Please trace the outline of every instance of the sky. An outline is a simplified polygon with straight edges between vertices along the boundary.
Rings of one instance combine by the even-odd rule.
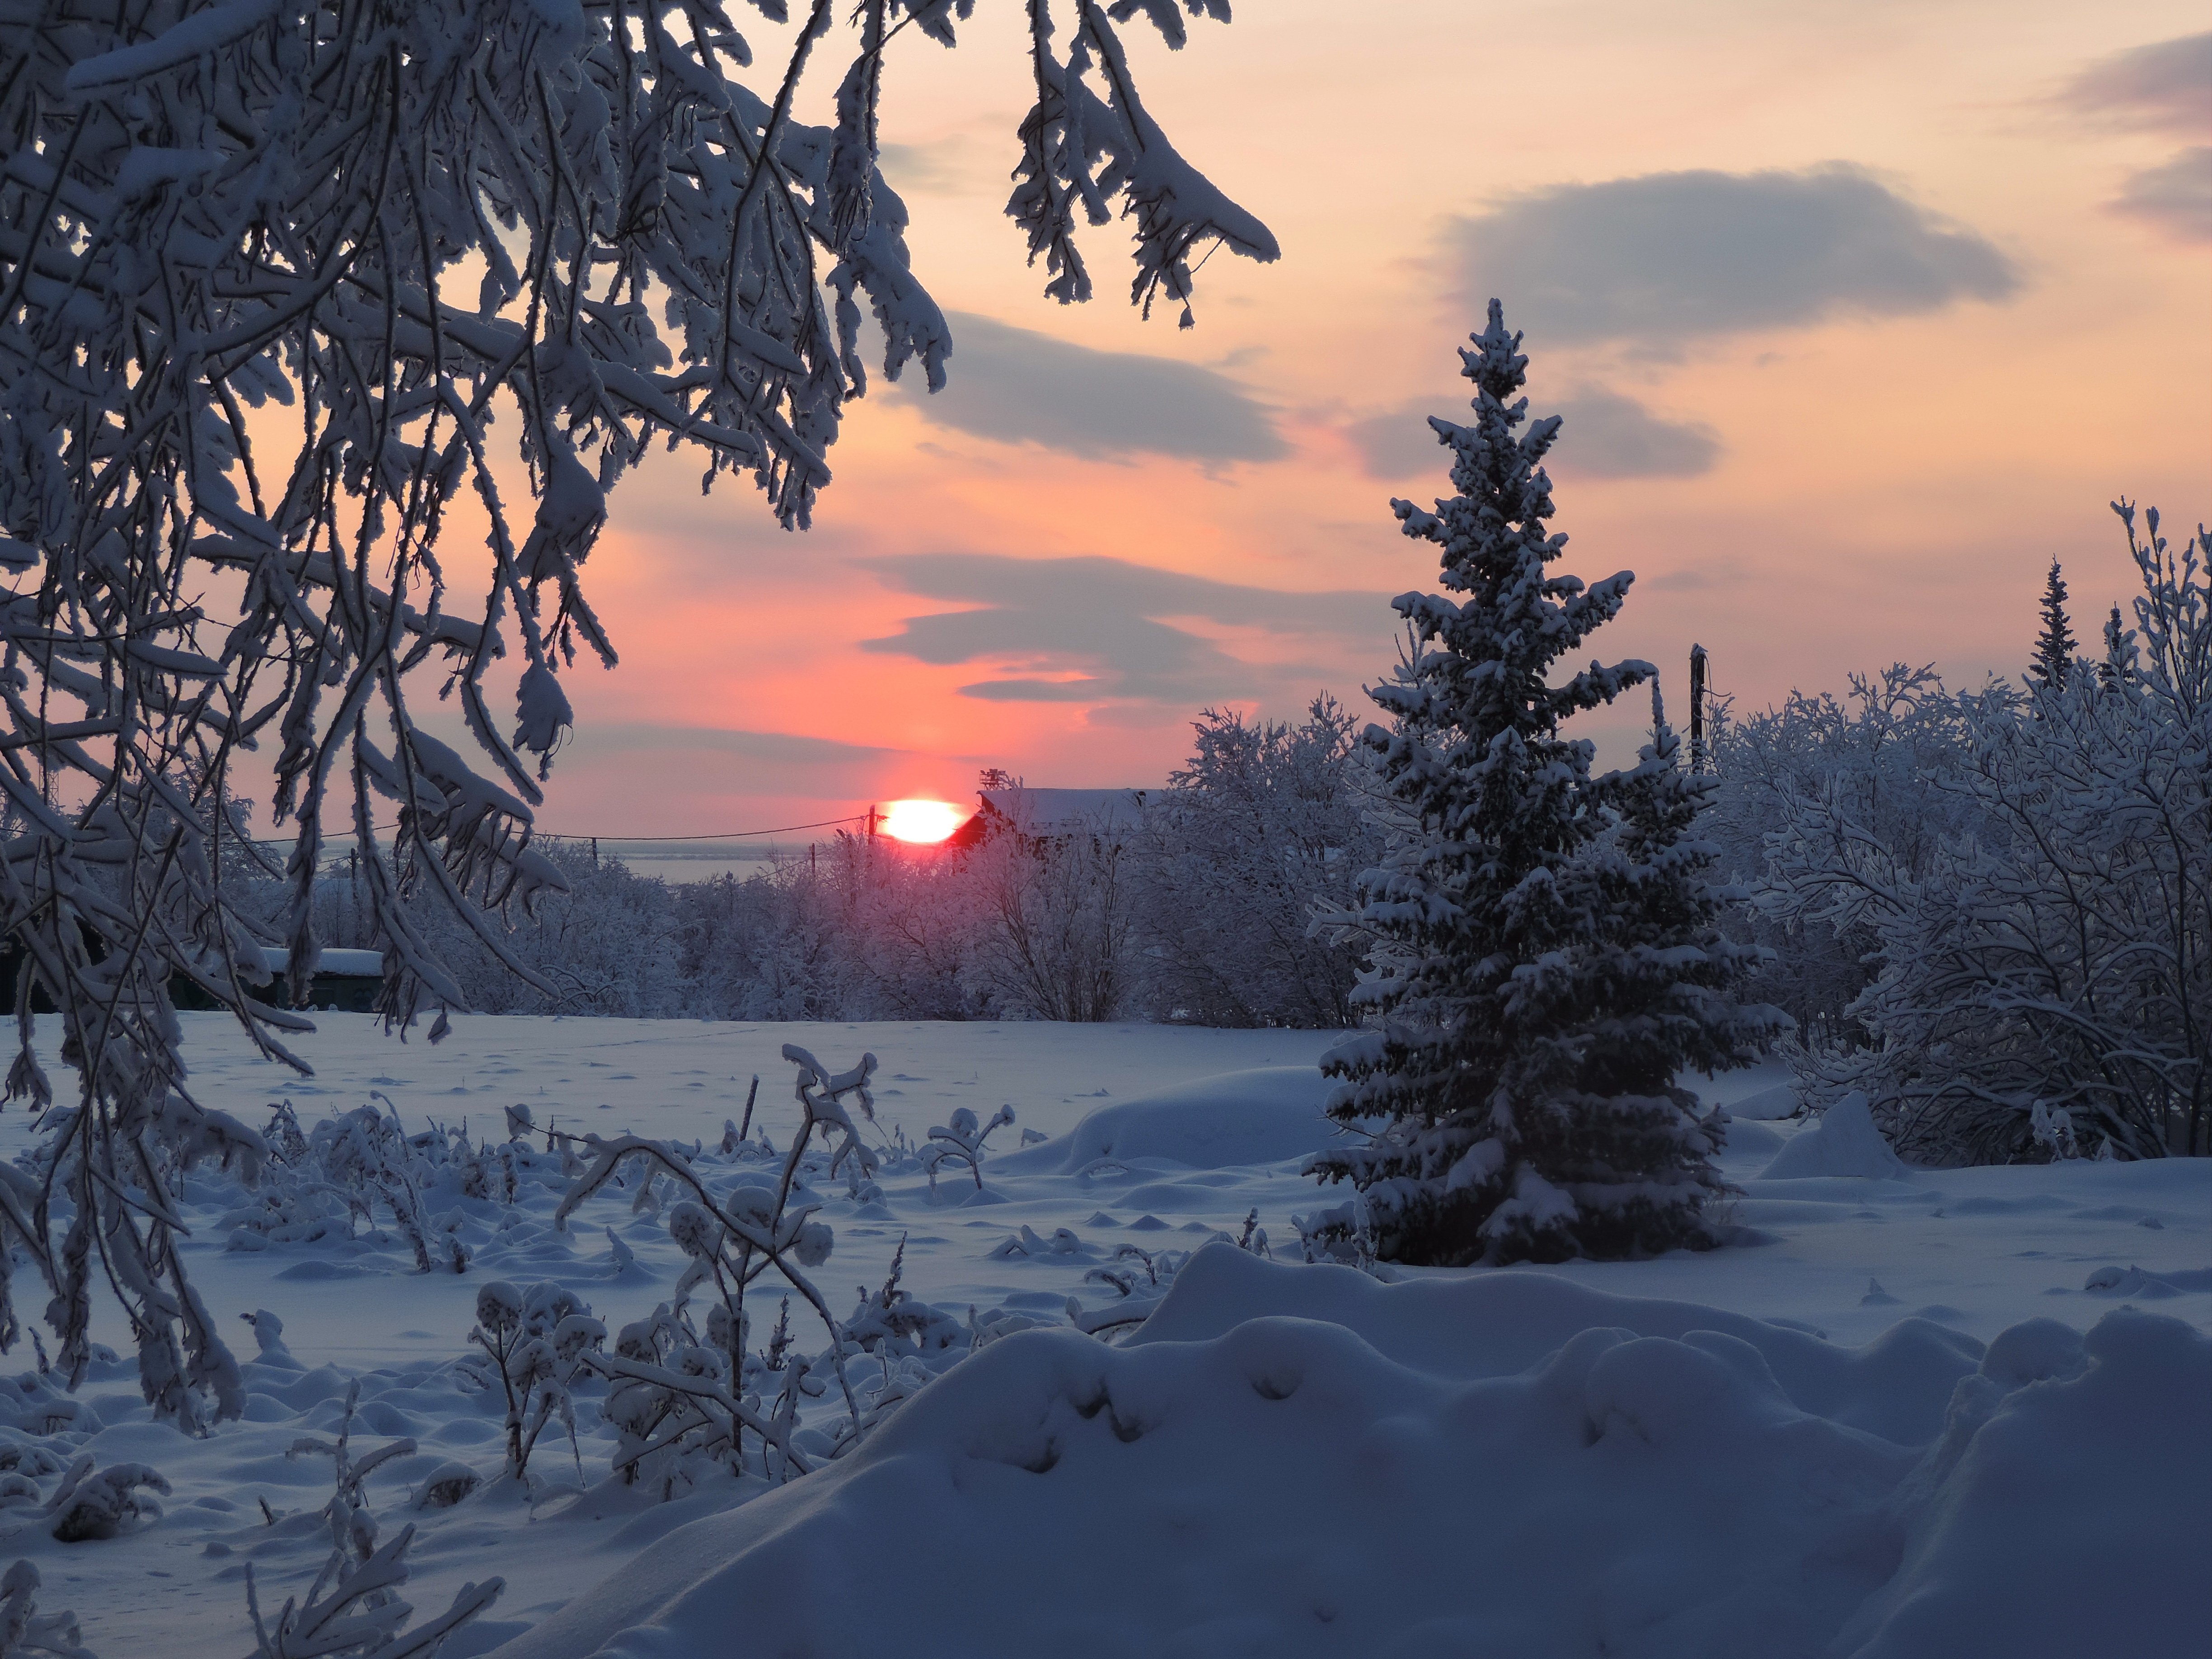
[[[1190,721],[1206,705],[1288,718],[1324,689],[1361,714],[1396,657],[1392,594],[1435,583],[1434,550],[1399,535],[1388,501],[1449,492],[1427,416],[1465,410],[1456,353],[1495,295],[1526,338],[1533,412],[1565,417],[1552,468],[1569,573],[1637,573],[1626,610],[1589,649],[1657,662],[1679,711],[1693,641],[1741,710],[1905,659],[1966,684],[2025,665],[2048,564],[2062,561],[2083,638],[2135,586],[2112,499],[2159,504],[2176,526],[2212,516],[2212,43],[2201,4],[1674,0],[1504,6],[1486,0],[1241,0],[1231,26],[1199,21],[1177,53],[1126,24],[1150,108],[1184,155],[1275,232],[1282,258],[1264,266],[1220,252],[1200,272],[1194,329],[1127,305],[1126,230],[1094,229],[1086,244],[1099,297],[1073,308],[1048,301],[1003,209],[1025,90],[1017,6],[985,0],[955,52],[907,35],[888,63],[884,172],[908,204],[914,265],[954,324],[946,390],[880,380],[852,409],[810,532],[784,532],[741,480],[702,495],[695,458],[661,455],[619,485],[586,583],[623,660],[568,677],[579,724],[549,783],[544,828],[602,836],[720,833],[828,819],[901,796],[971,801],[979,768],[1000,766],[1040,787],[1156,786],[1190,753]],[[1649,710],[1628,706],[1577,718],[1606,760],[1626,758]]]

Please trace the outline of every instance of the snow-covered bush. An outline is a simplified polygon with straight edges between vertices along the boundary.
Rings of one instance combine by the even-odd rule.
[[[1118,1248],[1109,1264],[1087,1270],[1085,1280],[1112,1289],[1117,1299],[1094,1309],[1085,1309],[1077,1297],[1068,1297],[1065,1308],[1071,1324],[1085,1334],[1109,1339],[1120,1336],[1144,1323],[1158,1307],[1194,1253],[1190,1251],[1150,1251],[1127,1243]]]
[[[989,836],[966,857],[965,872],[981,918],[971,980],[996,1006],[1018,1017],[1077,1022],[1103,1022],[1121,1015],[1132,992],[1135,969],[1137,894],[1144,877],[1132,833],[1105,825],[1032,831],[1018,821],[1010,830]]]
[[[1246,721],[1240,713],[1206,709],[1195,723],[1195,752],[1145,804],[1138,909],[1144,989],[1154,1016],[1212,1025],[1337,1026],[1358,1023],[1351,999],[1359,963],[1356,951],[1311,931],[1314,902],[1351,903],[1357,876],[1380,855],[1381,837],[1367,820],[1363,769],[1356,758],[1353,720],[1332,697],[1316,697],[1304,722]]]
[[[1732,993],[1758,956],[1718,930],[1717,848],[1692,832],[1710,786],[1684,771],[1655,696],[1653,740],[1632,771],[1593,778],[1590,744],[1559,734],[1568,716],[1608,702],[1656,672],[1641,661],[1590,667],[1554,683],[1553,668],[1620,610],[1632,577],[1626,572],[1592,585],[1546,571],[1565,542],[1546,529],[1553,506],[1542,463],[1560,428],[1553,416],[1521,433],[1526,362],[1493,300],[1486,328],[1461,356],[1475,392],[1474,423],[1430,422],[1451,454],[1455,495],[1430,512],[1394,501],[1406,533],[1439,546],[1446,596],[1408,592],[1393,602],[1409,634],[1396,679],[1371,691],[1394,723],[1362,734],[1389,842],[1380,864],[1361,874],[1362,906],[1324,913],[1343,941],[1363,946],[1371,966],[1353,996],[1376,1023],[1324,1056],[1323,1070],[1341,1080],[1327,1108],[1340,1122],[1388,1120],[1367,1144],[1317,1155],[1308,1167],[1328,1182],[1350,1181],[1382,1259],[1443,1263],[1637,1254],[1713,1242],[1704,1208],[1722,1185],[1712,1161],[1720,1128],[1674,1077],[1743,1063],[1784,1021],[1771,1009],[1738,1006]],[[1323,1231],[1350,1236],[1351,1219]]]
[[[407,899],[423,894],[513,973],[558,994],[509,945],[501,914],[562,890],[567,878],[531,841],[534,807],[573,714],[561,679],[579,651],[616,660],[580,578],[617,483],[659,440],[690,446],[708,474],[748,473],[784,526],[809,522],[847,400],[864,392],[863,303],[883,333],[887,377],[916,361],[940,385],[951,331],[908,269],[906,208],[877,172],[884,46],[907,27],[951,46],[965,4],[861,5],[846,21],[817,0],[758,79],[751,46],[711,0],[550,9],[532,0],[336,0],[310,7],[154,0],[123,9],[0,13],[0,694],[12,740],[0,839],[0,934],[21,956],[21,1042],[7,1090],[43,1109],[53,1089],[30,1051],[32,994],[59,1008],[81,1109],[56,1118],[59,1241],[32,1240],[71,1375],[80,1375],[95,1237],[139,1343],[149,1398],[187,1427],[244,1409],[143,1170],[259,1157],[258,1139],[188,1096],[168,984],[188,980],[280,1060],[319,959],[315,887],[330,832],[356,840],[362,902],[385,963],[380,1011],[398,1023],[468,1001]],[[1060,301],[1090,296],[1075,223],[1127,215],[1139,305],[1164,299],[1188,323],[1194,270],[1212,246],[1273,259],[1273,237],[1182,160],[1140,100],[1118,26],[1132,9],[1084,2],[1060,38],[1046,6],[1030,8],[1027,106],[1010,210]],[[258,744],[274,757],[270,824],[294,830],[282,929],[234,905],[219,872],[252,850],[232,789],[232,757]],[[415,672],[433,665],[480,756],[466,757],[417,721]],[[830,127],[794,117],[823,61],[837,83]],[[459,518],[482,561],[441,557],[440,535]],[[262,946],[289,947],[286,991],[269,995]],[[1179,46],[1182,11],[1152,3],[1142,16]],[[524,523],[508,510],[516,476],[535,501]]]
[[[846,854],[855,870],[858,902],[854,912],[857,999],[852,1006],[866,1018],[967,1019],[995,1018],[1009,1011],[983,960],[992,924],[978,863],[956,848],[904,846],[895,841],[860,843],[858,853]]]
[[[64,1543],[112,1539],[161,1514],[160,1506],[143,1492],[169,1493],[169,1483],[156,1469],[139,1462],[123,1462],[96,1469],[93,1455],[87,1453],[81,1456],[44,1507],[52,1537]]]
[[[995,1128],[1015,1122],[1015,1114],[1011,1105],[1003,1105],[988,1121],[980,1122],[974,1110],[963,1107],[954,1110],[947,1125],[933,1127],[928,1132],[928,1143],[921,1149],[920,1160],[929,1176],[933,1194],[936,1189],[936,1179],[939,1170],[948,1164],[961,1164],[969,1168],[977,1190],[981,1190],[981,1165],[985,1155],[984,1142]]]
[[[505,1399],[506,1472],[513,1480],[526,1480],[529,1460],[540,1435],[556,1418],[562,1424],[575,1452],[575,1406],[571,1386],[606,1339],[606,1329],[579,1297],[556,1283],[540,1282],[524,1292],[506,1280],[488,1282],[477,1291],[476,1323],[468,1338],[483,1351]]]
[[[849,868],[852,859],[846,837],[826,859],[782,858],[766,872],[742,879],[728,875],[684,887],[679,895],[677,956],[696,1012],[710,1018],[770,1020],[846,1018],[857,1008],[863,981]]]
[[[689,1011],[677,956],[678,904],[666,883],[635,874],[617,860],[599,860],[574,842],[538,843],[544,858],[562,876],[566,890],[544,896],[528,915],[517,915],[501,938],[506,951],[531,969],[534,979],[520,978],[443,904],[422,895],[409,902],[410,913],[474,1009],[484,1012],[562,1013],[636,1018],[677,1015]]]
[[[1979,832],[1980,811],[1968,795],[1947,786],[1966,766],[1971,743],[1967,708],[1945,688],[1933,669],[1896,664],[1875,676],[1851,675],[1847,697],[1794,691],[1778,708],[1740,717],[1723,708],[1714,722],[1711,750],[1718,787],[1701,831],[1723,848],[1723,866],[1742,881],[1755,881],[1765,869],[1768,836],[1794,823],[1802,835],[1825,834],[1832,856],[1849,857],[1851,843],[1872,837],[1905,879],[1924,879],[1944,840]],[[1826,1046],[1864,1044],[1868,1033],[1847,1012],[1874,976],[1878,944],[1868,927],[1791,899],[1735,914],[1730,930],[1771,950],[1757,978],[1759,991],[1796,1019],[1802,1042]]]
[[[739,1473],[744,1467],[746,1431],[758,1437],[768,1473],[804,1472],[807,1463],[793,1444],[799,1390],[806,1383],[823,1388],[808,1366],[785,1359],[779,1401],[768,1414],[745,1388],[766,1366],[750,1352],[747,1291],[772,1270],[814,1310],[830,1340],[825,1359],[857,1431],[863,1412],[844,1365],[854,1343],[806,1271],[826,1262],[835,1242],[830,1228],[811,1218],[818,1205],[800,1201],[800,1176],[817,1132],[829,1142],[820,1172],[831,1177],[848,1168],[854,1182],[874,1174],[878,1163],[843,1103],[848,1095],[872,1117],[868,1082],[878,1064],[871,1054],[848,1072],[832,1075],[804,1048],[785,1044],[782,1054],[799,1068],[795,1092],[803,1119],[770,1188],[743,1181],[719,1197],[707,1184],[692,1155],[671,1144],[631,1136],[582,1139],[593,1158],[555,1211],[557,1226],[626,1169],[641,1178],[638,1202],[662,1179],[683,1196],[668,1207],[666,1225],[687,1260],[672,1302],[620,1331],[612,1354],[582,1349],[581,1361],[611,1384],[605,1413],[623,1432],[616,1467],[630,1480],[652,1475],[647,1462],[658,1459],[664,1492],[673,1495],[681,1458],[696,1451]],[[703,1342],[687,1310],[692,1295],[708,1286],[717,1297],[707,1312]]]
[[[1875,972],[1848,1011],[1870,1038],[1867,1047],[1804,1048],[1797,1059],[1814,1105],[1861,1090],[1899,1151],[1928,1163],[1999,1162],[2055,1156],[2066,1145],[2127,1158],[2212,1151],[2212,586],[2201,534],[2177,551],[2150,525],[2148,542],[2136,538],[2131,508],[2120,508],[2145,589],[2135,605],[2144,649],[2104,675],[2084,665],[2039,682],[2024,701],[1998,688],[1954,700],[1966,751],[1936,782],[1972,830],[1943,836],[1916,859],[1896,832],[1858,819],[1841,792],[1782,793],[1768,845],[1769,904],[1777,914],[1869,940]]]

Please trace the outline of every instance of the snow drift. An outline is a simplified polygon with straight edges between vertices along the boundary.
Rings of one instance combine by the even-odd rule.
[[[1909,1172],[1875,1123],[1866,1095],[1855,1091],[1835,1102],[1812,1127],[1800,1132],[1778,1152],[1758,1178],[1768,1180],[1836,1176],[1903,1179]]]
[[[1216,1245],[1194,1261],[1139,1342],[1114,1349],[1069,1331],[1026,1331],[993,1345],[913,1399],[852,1461],[732,1513],[694,1522],[504,1649],[501,1659],[658,1659],[723,1651],[829,1656],[896,1644],[912,1655],[1227,1656],[1626,1655],[1714,1659],[2183,1653],[2198,1626],[2192,1576],[2212,1538],[2197,1493],[2212,1485],[2212,1342],[2180,1322],[2124,1307],[2083,1336],[2039,1319],[1981,1345],[1914,1321],[1856,1350],[1709,1309],[1607,1295],[1537,1272],[1382,1285],[1346,1268],[1276,1267]]]
[[[1102,1107],[1090,1113],[1062,1139],[991,1160],[992,1173],[1075,1174],[1104,1159],[1169,1163],[1204,1170],[1269,1164],[1306,1156],[1322,1147],[1336,1131],[1322,1110],[1329,1085],[1316,1066],[1266,1066],[1224,1073]]]

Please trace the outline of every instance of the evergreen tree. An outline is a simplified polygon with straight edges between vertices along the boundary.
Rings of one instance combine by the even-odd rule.
[[[1523,423],[1526,360],[1493,300],[1486,328],[1461,356],[1476,392],[1473,424],[1431,422],[1453,454],[1454,496],[1431,513],[1394,501],[1407,534],[1439,546],[1445,595],[1407,593],[1394,602],[1410,637],[1395,682],[1371,690],[1394,725],[1363,734],[1392,845],[1362,881],[1364,904],[1325,918],[1367,947],[1370,970],[1354,996],[1379,1018],[1323,1059],[1338,1085],[1328,1109],[1343,1122],[1382,1117],[1387,1126],[1364,1145],[1320,1156],[1311,1172],[1357,1188],[1361,1200],[1324,1215],[1309,1233],[1339,1249],[1358,1235],[1383,1259],[1447,1264],[1644,1253],[1712,1242],[1703,1208],[1722,1185],[1711,1161],[1721,1121],[1672,1081],[1677,1070],[1739,1065],[1784,1020],[1771,1010],[1737,1007],[1727,994],[1757,953],[1722,939],[1713,920],[1724,894],[1706,879],[1717,850],[1689,836],[1711,783],[1684,773],[1663,720],[1632,771],[1593,779],[1591,744],[1560,735],[1561,722],[1655,675],[1643,661],[1591,666],[1553,685],[1552,667],[1622,607],[1631,573],[1592,584],[1545,572],[1566,540],[1546,531],[1553,504],[1541,463],[1560,427],[1557,417]]]
[[[2048,574],[2045,592],[2040,605],[2045,623],[2037,641],[2036,659],[2028,670],[2030,678],[2042,687],[2054,690],[2064,690],[2076,647],[2065,609],[2068,590],[2062,577],[2060,562],[2054,558]]]
[[[2118,690],[2136,678],[2135,631],[2124,629],[2120,607],[2116,602],[2112,607],[2104,628],[2105,657],[2099,667],[2100,682],[2106,690]]]

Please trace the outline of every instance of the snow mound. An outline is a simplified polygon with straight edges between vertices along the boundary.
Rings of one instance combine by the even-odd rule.
[[[1279,1303],[1313,1288],[1312,1312],[1240,1318],[1215,1334],[1109,1347],[1067,1329],[1017,1332],[927,1387],[849,1460],[735,1511],[694,1521],[499,1651],[501,1659],[633,1659],[730,1651],[836,1654],[875,1651],[889,1630],[911,1656],[1419,1656],[1470,1653],[1729,1659],[1832,1653],[1856,1659],[2179,1652],[2197,1627],[2194,1572],[2212,1538],[2198,1494],[2212,1479],[2212,1342],[2175,1321],[2120,1309],[2083,1339],[2048,1320],[2007,1331],[1957,1382],[1948,1426],[1924,1450],[1904,1447],[1808,1407],[1767,1358],[1773,1330],[1714,1310],[1603,1297],[1540,1273],[1354,1289],[1350,1270],[1229,1264],[1218,1246],[1198,1257],[1156,1317],[1191,1330],[1220,1324],[1238,1287]],[[1420,1292],[1502,1284],[1521,1300],[1486,1308],[1489,1333],[1435,1333]],[[1451,1341],[1480,1361],[1474,1374],[1441,1363]],[[1584,1324],[1553,1346],[1551,1335],[1598,1311],[1628,1322]],[[1330,1316],[1353,1311],[1398,1354]],[[1048,1595],[998,1594],[986,1585],[1051,1585]]]
[[[1960,1387],[1944,1437],[1899,1491],[1888,1510],[1905,1522],[1902,1566],[1846,1624],[1832,1651],[1859,1659],[1986,1653],[2017,1659],[2096,1653],[2179,1656],[2203,1651],[2203,1564],[2212,1544],[2212,1340],[2172,1319],[2124,1307],[2107,1314],[2082,1338],[2055,1321],[2038,1320],[1999,1334],[1980,1373]]]
[[[1866,1095],[1853,1091],[1829,1107],[1814,1126],[1796,1134],[1763,1170],[1759,1179],[1773,1180],[1827,1176],[1850,1176],[1901,1179],[1911,1174],[1874,1122]]]
[[[1791,1117],[1799,1110],[1800,1102],[1795,1085],[1781,1084],[1761,1090],[1740,1100],[1728,1103],[1726,1109],[1730,1117],[1745,1121],[1770,1121]]]
[[[1940,1434],[1954,1385],[1982,1362],[1984,1350],[1973,1338],[1909,1317],[1858,1348],[1838,1346],[1795,1328],[1692,1303],[1618,1295],[1540,1268],[1513,1268],[1462,1276],[1424,1276],[1387,1285],[1349,1267],[1279,1264],[1224,1247],[1200,1250],[1179,1273],[1172,1295],[1124,1346],[1217,1340],[1244,1320],[1264,1316],[1316,1319],[1342,1326],[1394,1363],[1450,1379],[1501,1376],[1525,1371],[1589,1328],[1611,1328],[1645,1338],[1682,1340],[1696,1331],[1716,1332],[1756,1351],[1786,1395],[1797,1407],[1904,1445],[1923,1445]]]
[[[1729,1121],[1723,1127],[1723,1154],[1734,1158],[1772,1157],[1788,1144],[1786,1136],[1778,1132],[1763,1121],[1738,1119],[1731,1112]]]
[[[1315,1066],[1271,1066],[1226,1073],[1099,1108],[1086,1115],[1069,1133],[1048,1143],[990,1159],[991,1174],[1075,1174],[1103,1160],[1161,1162],[1206,1170],[1273,1164],[1311,1154],[1328,1142],[1334,1127],[1322,1113],[1328,1084]]]

